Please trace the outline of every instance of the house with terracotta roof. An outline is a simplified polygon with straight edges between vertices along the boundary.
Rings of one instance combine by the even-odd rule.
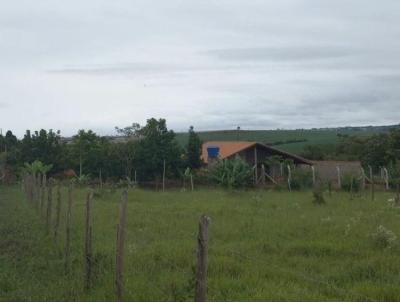
[[[203,143],[202,148],[202,159],[205,164],[210,165],[219,160],[230,159],[238,156],[247,162],[255,171],[256,184],[260,181],[258,176],[264,177],[262,171],[264,171],[266,175],[271,181],[275,182],[275,176],[273,171],[268,171],[269,168],[263,166],[267,159],[273,156],[279,156],[284,160],[292,160],[295,165],[305,165],[310,166],[314,163],[310,161],[294,154],[289,153],[261,143],[252,141],[208,141]],[[282,167],[278,170],[282,171]],[[276,174],[282,174],[281,172]]]

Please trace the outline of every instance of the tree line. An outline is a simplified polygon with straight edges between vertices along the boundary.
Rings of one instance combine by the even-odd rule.
[[[397,129],[392,129],[388,132],[382,132],[374,134],[370,136],[353,136],[338,134],[339,141],[338,143],[315,145],[306,145],[302,154],[305,158],[313,160],[359,160],[364,167],[370,166],[376,171],[378,171],[380,167],[389,167],[396,166],[400,158],[400,129],[396,128]]]
[[[201,165],[201,149],[202,143],[192,127],[190,127],[188,141],[184,149],[176,142],[174,131],[168,129],[166,120],[150,118],[144,127],[137,124],[122,128],[115,127],[118,135],[124,138],[120,141],[114,142],[108,138],[100,136],[90,130],[81,130],[68,141],[62,138],[60,131],[43,130],[31,132],[27,130],[23,138],[19,140],[11,131],[7,131],[5,135],[0,135],[0,169],[5,170],[14,175],[19,175],[28,163],[39,161],[45,165],[51,166],[49,174],[62,176],[65,171],[72,170],[80,177],[96,178],[100,177],[105,180],[116,180],[124,178],[133,178],[135,173],[143,181],[153,180],[161,177],[165,163],[168,177],[177,177],[187,169],[198,169]]]

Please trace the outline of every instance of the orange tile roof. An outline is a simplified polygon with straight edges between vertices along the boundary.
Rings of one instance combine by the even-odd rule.
[[[224,159],[230,156],[243,150],[253,146],[253,145],[257,144],[256,142],[246,141],[209,141],[202,144],[202,159],[206,164],[208,161],[208,153],[207,148],[212,146],[216,146],[220,148],[219,155],[220,159]]]

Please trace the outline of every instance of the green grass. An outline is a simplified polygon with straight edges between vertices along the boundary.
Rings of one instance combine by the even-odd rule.
[[[345,135],[362,135],[360,136],[370,135],[378,131],[373,128],[366,130],[362,130],[359,128],[333,129],[320,130],[322,129],[314,130],[309,129],[307,130],[241,130],[239,133],[235,130],[214,131],[200,132],[198,134],[203,141],[218,140],[228,141],[231,140],[257,141],[269,144],[275,144],[279,143],[276,147],[283,150],[299,154],[303,151],[304,146],[308,145],[329,144],[334,144],[338,142],[338,133]],[[187,143],[188,135],[187,133],[177,133],[177,141],[183,146]],[[295,142],[289,143],[285,143],[286,142],[296,140]]]
[[[396,301],[400,301],[400,245],[397,241],[390,249],[376,246],[372,235],[380,224],[400,236],[400,209],[392,207],[387,200],[394,194],[379,192],[374,202],[364,195],[351,199],[348,193],[333,193],[332,197],[326,196],[327,204],[320,206],[313,205],[311,192],[287,192],[265,191],[231,192],[215,190],[202,190],[194,192],[156,192],[133,190],[129,195],[125,269],[126,301],[192,301],[197,226],[200,215],[205,213],[211,217],[209,256],[208,292],[209,301]],[[83,289],[83,233],[85,189],[74,191],[72,271],[65,276],[63,260],[66,197],[63,191],[62,235],[56,245],[51,235],[46,235],[44,219],[25,199],[17,187],[7,188],[1,187],[0,195],[0,301],[115,301],[114,273],[116,230],[120,191],[105,191],[93,202],[93,246],[95,263],[93,288],[86,293]]]

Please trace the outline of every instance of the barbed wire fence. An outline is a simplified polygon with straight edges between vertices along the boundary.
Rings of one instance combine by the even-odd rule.
[[[115,296],[117,301],[134,301],[137,296],[126,284],[124,269],[126,244],[125,239],[130,230],[126,227],[127,221],[128,190],[123,190],[119,207],[118,223],[116,227],[115,261],[111,269],[93,260],[93,227],[92,206],[93,192],[88,192],[84,212],[85,217],[83,263],[83,288],[89,290],[95,286],[93,276],[94,269],[99,275],[108,276],[114,271],[114,278]],[[71,247],[72,225],[71,221],[73,200],[73,187],[71,183],[67,187],[67,206],[62,206],[61,191],[62,186],[58,184],[57,193],[56,220],[54,225],[52,221],[52,200],[54,181],[50,179],[47,182],[44,176],[38,182],[38,176],[28,174],[24,176],[22,188],[29,204],[37,210],[40,218],[45,220],[46,233],[53,234],[55,245],[62,237],[58,237],[60,225],[58,209],[65,209],[66,213],[65,248],[63,255],[64,259],[65,274],[69,274],[71,270]],[[192,273],[182,270],[178,271],[183,274],[194,278],[193,295],[195,302],[205,302],[207,298],[207,278],[209,239],[209,230],[210,218],[203,214],[200,218],[198,233],[180,230],[184,235],[193,240],[197,240],[196,269]],[[228,249],[222,255],[255,263],[262,263],[273,274],[278,272],[287,276],[291,276],[318,286],[322,286],[332,290],[342,297],[349,297],[374,302],[378,300],[352,290],[340,287],[321,275],[309,274],[290,268],[283,267],[261,258],[249,255],[237,250]],[[152,280],[146,280],[150,287],[166,297],[171,294]],[[48,192],[47,201],[46,216],[43,218],[43,192]],[[222,247],[226,242],[213,238],[211,242],[215,245],[221,244]],[[54,232],[49,231],[53,225]],[[48,189],[43,189],[44,185]]]

